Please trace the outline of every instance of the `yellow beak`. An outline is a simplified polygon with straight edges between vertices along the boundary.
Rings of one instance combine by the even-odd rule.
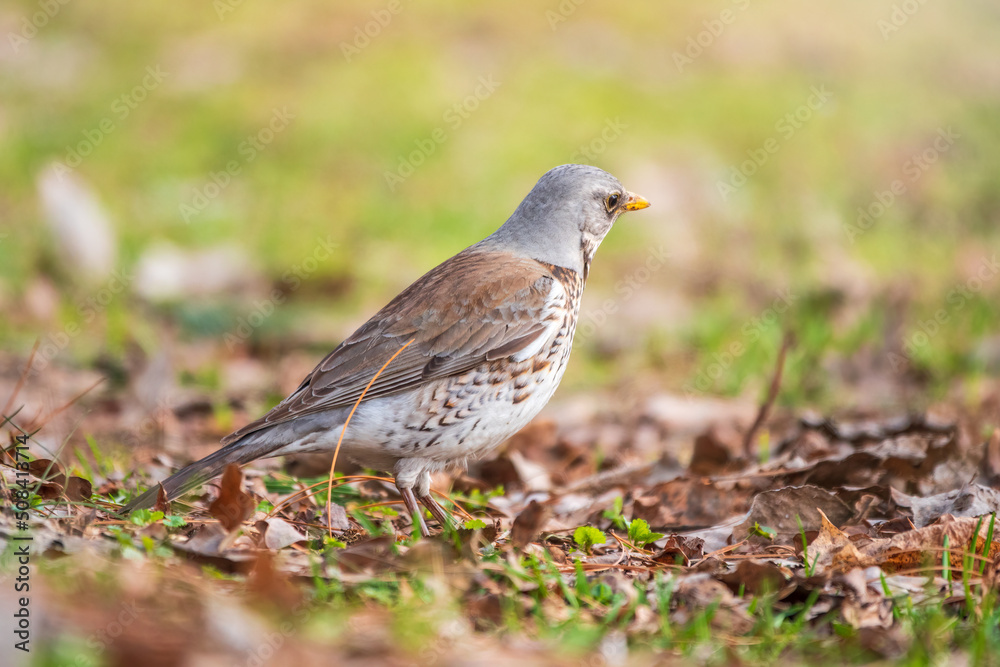
[[[643,197],[630,192],[628,192],[626,202],[623,207],[623,210],[628,211],[634,211],[644,209],[650,206],[650,203]]]

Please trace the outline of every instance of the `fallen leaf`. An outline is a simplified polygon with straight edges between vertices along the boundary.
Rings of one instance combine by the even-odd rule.
[[[1000,491],[976,484],[944,493],[925,497],[910,496],[892,488],[892,497],[898,505],[911,508],[913,512],[913,523],[918,529],[927,526],[946,513],[958,517],[977,517],[1000,511]]]
[[[532,500],[528,507],[521,511],[514,520],[511,530],[511,543],[518,548],[523,548],[534,540],[551,512],[547,506],[540,503],[536,500]]]
[[[247,579],[247,589],[261,601],[288,611],[297,608],[302,601],[302,593],[292,585],[287,575],[281,574],[275,569],[275,556],[269,551],[261,551],[257,556],[253,567]]]
[[[694,616],[700,615],[710,605],[716,605],[716,612],[711,618],[711,627],[735,634],[739,634],[749,631],[753,624],[752,619],[728,587],[707,573],[698,573],[678,578],[674,594],[674,598],[678,601],[678,608],[671,616],[671,621],[685,625]]]
[[[986,541],[990,522],[988,517],[982,522],[977,518],[956,518],[946,514],[936,524],[895,535],[888,539],[876,540],[861,549],[866,561],[878,563],[887,574],[942,565],[944,553],[944,538],[948,537],[951,566],[960,578],[962,569],[963,555],[966,550],[995,560],[1000,554],[1000,542],[995,540],[987,546]],[[977,573],[979,560],[973,560],[973,565]],[[978,535],[974,535],[976,526],[980,526]],[[993,537],[1000,537],[996,530]]]
[[[860,566],[864,560],[861,554],[849,538],[830,521],[823,512],[819,510],[820,520],[820,527],[818,537],[808,544],[807,553],[808,561],[805,565],[812,575],[830,570],[843,570],[850,569]]]
[[[852,509],[854,522],[859,522],[876,519],[887,520],[898,516],[897,505],[893,498],[892,487],[884,486],[874,486],[862,488],[838,488],[833,491],[835,495]]]
[[[320,523],[325,526],[329,525],[330,529],[334,531],[345,531],[350,530],[351,525],[344,507],[336,503],[331,503],[329,519],[327,519],[325,509],[322,514]]]
[[[466,599],[464,607],[468,618],[472,620],[477,630],[482,631],[500,627],[503,619],[500,599],[498,595],[490,593],[482,593],[473,595]]]
[[[243,490],[242,485],[243,475],[238,465],[231,463],[226,468],[222,476],[219,495],[211,504],[209,508],[210,514],[219,521],[227,533],[235,532],[253,513],[255,506],[253,498]]]
[[[139,535],[150,537],[157,541],[163,541],[167,536],[168,532],[166,526],[163,525],[162,521],[157,521],[146,526],[139,531]]]
[[[27,467],[30,474],[42,481],[35,490],[37,496],[46,500],[53,500],[63,496],[67,485],[67,479],[60,465],[55,461],[48,459],[36,459],[29,462]]]
[[[688,469],[691,475],[707,476],[721,474],[739,469],[742,465],[736,458],[734,454],[735,448],[741,448],[741,443],[731,441],[727,443],[720,436],[717,428],[713,428],[695,438],[692,456]]]
[[[64,492],[67,498],[71,501],[82,501],[91,499],[93,491],[91,482],[81,477],[71,476],[68,480]]]
[[[748,490],[738,487],[732,482],[713,482],[702,479],[679,478],[653,487],[640,497],[635,498],[633,509],[633,518],[642,518],[653,530],[711,526],[746,511],[746,504],[750,494]]]
[[[157,499],[155,505],[154,503],[153,511],[158,511],[162,512],[166,515],[170,514],[170,503],[169,501],[162,483],[158,483]]]
[[[740,560],[734,570],[718,576],[719,580],[728,586],[732,592],[736,593],[742,589],[751,595],[778,594],[786,585],[789,576],[779,567],[771,563],[747,560]],[[779,595],[779,600],[784,596]]]
[[[679,562],[684,565],[688,565],[692,560],[700,559],[704,554],[704,540],[700,538],[683,536],[674,534],[669,536],[663,549],[652,558],[658,563],[673,564]]]
[[[263,536],[263,543],[266,548],[272,550],[279,550],[296,543],[304,541],[307,539],[300,531],[283,519],[276,517],[272,517],[256,523]]]
[[[552,489],[552,482],[547,468],[541,464],[527,458],[517,451],[509,451],[508,456],[516,472],[522,488],[528,492],[546,492]]]
[[[59,498],[63,495],[64,487],[60,484],[52,482],[44,482],[39,484],[35,492],[38,497],[47,500]]]
[[[64,473],[62,467],[55,461],[48,459],[36,459],[29,462],[27,467],[30,474],[40,479],[47,479],[51,480],[59,477],[63,477]]]
[[[491,460],[481,462],[477,465],[479,478],[483,480],[485,489],[497,488],[502,486],[505,490],[519,490],[521,486],[521,480],[514,464],[506,454],[502,454]]]
[[[384,535],[379,537],[362,540],[336,552],[337,563],[346,571],[352,573],[364,573],[369,574],[397,568],[397,559],[391,551],[391,546],[396,539],[390,535]]]
[[[841,574],[835,582],[844,588],[845,598],[841,610],[845,621],[854,628],[874,628],[885,629],[893,626],[892,601],[885,598],[881,592],[869,585],[869,578],[864,569],[855,568]],[[876,583],[880,580],[875,578]]]
[[[235,534],[225,532],[221,524],[204,524],[196,530],[186,542],[172,542],[171,547],[177,552],[197,562],[210,565],[226,572],[238,572],[245,573],[250,569],[256,558],[253,554],[247,551],[233,550],[226,550],[227,545]]]
[[[865,487],[878,485],[886,473],[881,467],[882,459],[868,452],[857,452],[841,460],[824,460],[817,463],[804,477],[802,481],[808,484],[828,489],[838,487]]]
[[[886,627],[881,625],[871,624],[873,625],[863,625],[857,629],[857,640],[860,646],[884,658],[892,660],[901,659],[915,639],[912,634],[907,633],[901,626]]]
[[[28,472],[42,481],[36,490],[37,496],[47,500],[54,499],[64,496],[71,501],[81,501],[90,499],[93,492],[92,484],[86,479],[75,476],[67,477],[62,468],[57,462],[49,459],[36,459],[28,463]]]
[[[744,522],[736,527],[732,533],[735,540],[743,539],[755,524],[772,529],[780,536],[797,534],[803,529],[807,531],[819,530],[823,516],[831,517],[831,521],[840,526],[852,517],[853,513],[844,502],[831,493],[816,486],[807,485],[795,487],[787,487],[761,493],[754,498],[750,511]]]

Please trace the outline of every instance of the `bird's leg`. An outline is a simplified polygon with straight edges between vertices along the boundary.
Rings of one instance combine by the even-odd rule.
[[[418,496],[418,499],[432,514],[439,522],[443,530],[445,530],[450,527],[455,527],[448,513],[430,494]]]
[[[430,537],[430,533],[427,527],[422,514],[422,510],[416,501],[414,494],[413,489],[409,487],[404,488],[399,486],[397,482],[397,488],[401,495],[407,510],[411,517],[416,517],[416,521],[418,521],[421,534],[425,537]]]
[[[453,523],[447,511],[435,500],[430,491],[431,476],[429,472],[424,471],[417,480],[416,491],[416,497],[431,513],[440,523],[442,530],[446,530],[450,527],[453,527]]]

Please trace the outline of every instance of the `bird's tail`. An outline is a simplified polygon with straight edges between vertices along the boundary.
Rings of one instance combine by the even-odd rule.
[[[209,456],[189,465],[162,482],[168,501],[176,498],[220,474],[231,463],[241,465],[273,453],[280,447],[268,441],[263,432],[257,431],[249,434],[223,447]],[[123,515],[137,509],[147,509],[153,507],[157,501],[159,486],[154,486],[135,498],[122,509]]]

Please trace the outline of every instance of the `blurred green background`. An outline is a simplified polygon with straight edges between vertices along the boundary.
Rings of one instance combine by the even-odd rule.
[[[163,346],[209,345],[185,383],[212,389],[214,364],[246,354],[277,363],[288,350],[303,349],[317,359],[407,283],[500,225],[543,172],[560,163],[585,161],[610,171],[654,206],[622,219],[600,250],[591,275],[575,357],[562,392],[614,389],[622,396],[655,388],[693,396],[763,394],[785,328],[796,334],[780,399],[786,404],[858,407],[923,404],[947,396],[975,402],[1000,366],[997,255],[1000,245],[1000,5],[980,0],[943,3],[639,2],[373,3],[192,1],[150,6],[119,1],[52,3],[16,0],[0,8],[0,285],[2,347],[23,358],[39,336],[65,365],[108,365],[136,350],[151,357]],[[77,218],[91,195],[100,204],[94,233]],[[111,231],[111,249],[85,249],[105,218]],[[88,274],[74,252],[98,257]]]

